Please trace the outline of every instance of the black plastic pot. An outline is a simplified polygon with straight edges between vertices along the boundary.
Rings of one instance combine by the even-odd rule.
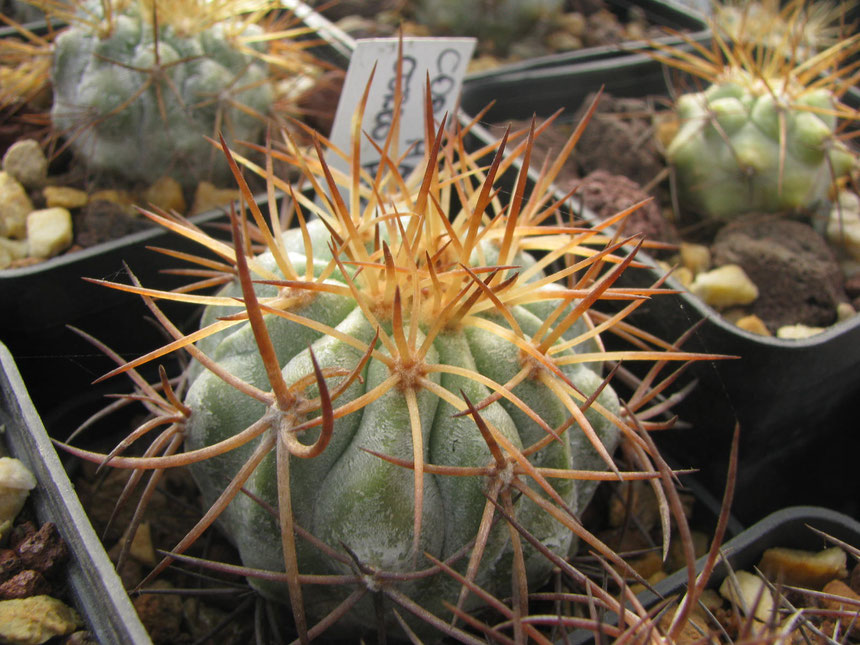
[[[860,406],[860,315],[839,323],[814,336],[799,341],[760,336],[738,329],[671,278],[666,286],[681,290],[677,295],[654,297],[637,310],[628,321],[664,339],[675,340],[697,323],[702,323],[683,347],[689,350],[741,357],[737,359],[695,363],[685,376],[699,382],[694,392],[674,408],[692,429],[658,434],[658,442],[683,466],[699,468],[703,483],[717,495],[723,489],[730,443],[736,421],[741,425],[740,465],[734,513],[747,525],[778,508],[796,504],[818,504],[825,501],[848,513],[860,513],[856,491],[860,489],[860,474],[850,461],[860,446],[860,433],[855,432]],[[598,60],[576,65],[502,75],[465,89],[461,106],[472,115],[494,99],[495,103],[485,118],[491,122],[546,116],[563,107],[569,115],[577,111],[587,95],[603,87],[607,93],[628,98],[667,93],[664,68],[645,55],[632,55],[610,60]],[[663,273],[644,252],[637,258],[650,264],[650,270],[626,272],[627,283],[648,287]],[[575,203],[574,208],[593,222],[595,216]],[[846,100],[860,102],[852,93]]]
[[[816,529],[851,546],[860,548],[860,522],[842,513],[821,506],[793,506],[772,513],[726,542],[722,547],[725,558],[717,564],[708,584],[709,588],[717,589],[730,571],[751,570],[757,565],[765,549],[776,547],[814,551],[819,551],[834,545],[811,529]],[[664,598],[681,592],[686,588],[687,576],[685,571],[679,571],[656,584],[654,589]],[[641,596],[648,604],[653,604],[655,597],[649,598],[647,592]],[[696,562],[697,572],[703,569],[705,557]]]
[[[685,36],[667,35],[656,38],[655,41],[665,45],[680,45],[687,39],[704,44],[710,37],[710,31],[702,13],[682,2],[674,0],[607,0],[607,7],[624,22],[633,8],[643,10],[650,24],[675,31],[684,32]],[[646,41],[629,41],[619,44],[588,47],[572,51],[533,58],[513,63],[504,64],[495,69],[467,74],[464,81],[466,87],[493,82],[497,77],[515,73],[525,73],[586,62],[612,59],[650,46]]]
[[[834,545],[812,529],[816,529],[853,547],[860,545],[860,522],[846,515],[827,508],[816,506],[795,506],[782,509],[771,514],[744,530],[722,545],[723,557],[717,564],[708,582],[708,588],[717,590],[730,571],[751,570],[758,564],[765,550],[775,547],[806,550],[815,552]],[[688,575],[686,570],[681,570],[654,584],[654,592],[644,591],[638,595],[638,600],[648,609],[663,599],[680,596],[686,591]],[[595,641],[594,634],[583,629],[574,633],[567,642],[577,645],[588,645]],[[696,563],[697,574],[703,570],[706,558],[702,557]],[[608,624],[616,619],[614,614],[604,618]]]
[[[146,285],[161,289],[169,289],[188,281],[162,273],[163,268],[182,264],[164,258],[146,247],[159,246],[190,252],[200,252],[196,245],[159,227],[153,228],[77,252],[59,256],[30,267],[0,271],[0,300],[3,304],[3,314],[0,318],[0,339],[14,356],[36,406],[53,436],[67,436],[74,428],[54,428],[54,418],[69,404],[77,406],[89,391],[91,382],[115,366],[105,355],[66,326],[71,325],[91,334],[123,356],[130,358],[140,355],[164,343],[164,336],[157,326],[144,321],[150,314],[139,298],[84,281],[85,277],[129,283],[124,264]],[[213,211],[192,219],[201,226],[224,217],[222,211]],[[93,397],[104,394],[96,388]]]
[[[0,427],[6,428],[3,437],[11,454],[23,462],[37,479],[38,485],[30,494],[39,522],[54,522],[72,554],[65,570],[65,578],[76,608],[99,643],[120,643],[132,645],[145,645],[151,642],[102,545],[95,533],[76,495],[68,477],[32,403],[9,351],[0,343]]]

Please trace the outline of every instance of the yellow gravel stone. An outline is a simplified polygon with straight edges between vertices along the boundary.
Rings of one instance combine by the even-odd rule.
[[[782,548],[772,548],[765,551],[758,565],[759,569],[770,579],[775,581],[780,580],[785,584],[815,589],[820,589],[831,580],[847,576],[847,557],[844,551],[838,547],[832,547],[819,552]]]
[[[10,238],[23,238],[26,234],[26,217],[33,209],[33,205],[22,185],[11,175],[4,171],[0,171],[0,236]]]
[[[111,202],[124,208],[130,215],[137,215],[138,213],[134,207],[136,199],[127,191],[112,189],[101,190],[91,194],[89,198],[89,202],[101,200]]]
[[[726,599],[738,606],[745,615],[752,615],[759,620],[765,622],[769,620],[773,612],[774,604],[771,592],[760,577],[747,571],[738,571],[732,576],[727,576],[724,580],[719,589],[720,594]]]
[[[199,182],[196,192],[193,205],[191,210],[191,214],[198,214],[228,205],[231,201],[238,200],[241,192],[237,189],[219,189],[209,182]]]
[[[0,643],[12,645],[40,645],[54,637],[68,635],[82,627],[83,623],[76,611],[59,600],[44,594],[27,598],[0,601]]]
[[[800,324],[782,326],[777,329],[776,335],[778,338],[789,339],[800,339],[807,338],[820,333],[824,331],[824,328],[818,327],[812,327]]]
[[[750,332],[764,336],[771,336],[771,333],[763,321],[757,315],[748,315],[740,318],[735,324],[740,328]]]
[[[187,205],[183,195],[182,188],[178,181],[173,178],[168,176],[163,176],[143,192],[143,206],[147,208],[152,205],[169,212],[175,211],[181,214],[185,213]]]
[[[27,238],[29,245],[29,256],[40,258],[51,258],[70,246],[72,241],[72,220],[70,212],[66,208],[54,207],[31,212],[27,218]]]
[[[62,207],[68,209],[72,209],[79,208],[87,204],[89,197],[85,191],[67,186],[46,186],[43,190],[43,194],[45,198],[47,207]]]
[[[711,256],[710,249],[706,246],[698,244],[686,243],[682,243],[680,247],[680,256],[682,265],[691,271],[694,275],[700,273],[709,269],[711,262]]]
[[[758,289],[745,273],[741,267],[732,263],[697,275],[690,288],[693,293],[701,298],[709,305],[718,308],[749,304],[758,298]]]

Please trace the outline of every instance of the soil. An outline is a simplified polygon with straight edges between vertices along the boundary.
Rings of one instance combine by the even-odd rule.
[[[860,306],[860,278],[843,274],[837,253],[811,225],[809,217],[799,212],[771,215],[749,214],[724,227],[675,209],[668,168],[661,154],[656,134],[661,97],[635,98],[614,97],[605,93],[600,98],[597,109],[556,183],[561,191],[577,190],[585,206],[601,217],[606,217],[643,200],[653,200],[635,212],[624,226],[624,234],[644,233],[647,241],[660,243],[660,248],[652,244],[649,253],[669,266],[679,264],[677,246],[681,241],[709,247],[712,266],[739,264],[758,287],[760,296],[752,305],[732,308],[723,312],[729,320],[753,314],[762,320],[772,335],[782,326],[800,324],[821,329],[841,319],[838,307],[851,304],[856,311]],[[542,135],[533,163],[537,168],[547,154],[560,149],[592,102],[592,94],[569,122],[555,122]],[[529,121],[514,121],[514,129],[528,127]],[[491,126],[498,135],[507,127],[507,123]]]

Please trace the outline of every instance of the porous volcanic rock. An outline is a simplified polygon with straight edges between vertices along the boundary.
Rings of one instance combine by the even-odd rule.
[[[591,210],[601,219],[605,219],[650,197],[636,182],[624,176],[612,174],[605,170],[596,170],[583,179],[576,194],[582,199],[584,205]],[[680,237],[673,224],[663,217],[656,201],[649,200],[625,218],[623,232],[626,236],[644,232],[646,240],[654,240],[672,243],[680,243]]]

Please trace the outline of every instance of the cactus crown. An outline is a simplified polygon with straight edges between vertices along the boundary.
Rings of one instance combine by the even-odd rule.
[[[501,142],[468,154],[464,142],[474,122],[449,129],[433,121],[427,88],[424,164],[407,177],[400,174],[392,134],[382,148],[382,161],[374,176],[363,170],[358,152],[363,102],[354,121],[352,151],[337,150],[317,135],[313,151],[303,150],[285,130],[282,147],[257,147],[267,158],[263,168],[223,147],[244,196],[244,208],[231,214],[232,245],[212,238],[180,218],[148,212],[156,222],[201,243],[219,259],[194,258],[200,282],[178,292],[158,292],[140,286],[98,282],[142,296],[175,340],[164,347],[115,369],[133,375],[157,416],[106,456],[66,447],[82,457],[121,468],[154,469],[201,463],[247,446],[241,466],[199,523],[154,573],[182,554],[230,505],[270,453],[274,452],[283,574],[242,569],[248,577],[285,582],[300,638],[312,636],[346,613],[365,593],[377,593],[446,634],[468,640],[472,636],[435,615],[447,601],[454,616],[461,615],[469,597],[493,598],[477,585],[492,530],[501,517],[510,543],[512,609],[494,598],[491,604],[513,622],[515,638],[542,637],[526,620],[531,575],[524,544],[530,540],[543,562],[566,566],[558,548],[541,545],[517,519],[517,498],[528,499],[568,536],[576,535],[610,561],[628,571],[622,560],[580,524],[573,500],[558,482],[655,478],[654,453],[646,431],[662,424],[645,420],[656,396],[675,378],[656,379],[665,362],[701,358],[639,332],[622,320],[658,289],[617,288],[613,283],[634,260],[625,243],[603,233],[626,212],[591,230],[564,223],[551,183],[582,132],[583,122],[551,165],[544,166],[529,191],[528,165],[533,142],[544,126],[505,135]],[[407,421],[399,430],[412,445],[406,457],[360,446],[358,454],[390,467],[389,478],[400,472],[411,473],[411,568],[385,571],[345,544],[326,543],[295,521],[308,505],[308,499],[293,499],[291,472],[316,459],[325,459],[330,443],[338,440],[337,424],[393,397],[403,402]],[[192,369],[206,372],[263,405],[262,412],[237,433],[215,443],[176,454],[184,428],[194,423],[193,395],[183,403],[163,375],[161,392],[140,380],[134,368],[180,348],[196,359]],[[420,555],[428,528],[422,525],[427,478],[478,479],[483,491],[475,534],[451,556]],[[498,382],[473,368],[429,359],[434,339],[459,327],[477,329],[514,347],[521,367],[507,382]],[[473,464],[428,463],[423,406],[430,395],[455,418],[472,419],[474,434],[487,445],[485,456]],[[270,332],[277,318],[320,333],[349,348],[357,358],[347,367],[325,363],[316,344],[309,348],[298,378],[287,381]],[[574,385],[570,370],[577,365],[599,366],[605,361],[660,359],[622,410],[608,405],[604,394],[614,373],[598,380],[586,394]],[[215,340],[238,328],[250,328],[266,377],[262,387],[243,380],[211,356]],[[558,445],[578,425],[598,459],[597,469],[555,468],[536,464],[534,455]],[[354,302],[370,333],[352,334],[305,313],[307,302],[331,296]],[[487,415],[498,400],[503,400],[540,427],[538,437],[521,447]],[[158,298],[208,305],[201,330],[184,335],[157,308]],[[643,465],[640,472],[621,472],[592,426],[600,418],[624,438]],[[460,588],[449,601],[431,594],[432,609],[422,609],[403,595],[401,584],[419,584],[433,574]],[[519,383],[533,382],[566,409],[564,421],[548,423],[516,393]],[[304,611],[314,583],[335,584],[356,589],[324,617]],[[267,178],[270,220],[253,200],[239,164]],[[300,192],[272,172],[276,160],[299,169],[312,194]],[[481,401],[442,387],[437,377],[443,372],[479,386]],[[141,458],[121,454],[158,423],[168,427]],[[326,575],[313,571],[302,553],[307,541],[337,565]],[[607,353],[597,338],[609,329],[634,342],[635,349]],[[298,226],[288,233],[275,203],[275,188],[291,197],[290,216]],[[599,314],[591,307],[605,298],[630,302],[617,314]],[[524,162],[510,189],[495,185],[520,154]],[[239,282],[240,290],[212,295],[194,294],[199,288]],[[344,173],[325,162],[324,145],[348,162]],[[523,305],[543,312],[533,329],[523,326]],[[616,608],[619,604],[596,585],[590,591]],[[368,389],[358,396],[346,393],[366,377]],[[264,242],[266,254],[255,253],[250,238]],[[373,367],[384,374],[377,382],[366,376]],[[257,233],[244,218],[245,208],[252,214]],[[511,156],[504,157],[506,145],[515,143]],[[490,165],[480,161],[494,151]]]

